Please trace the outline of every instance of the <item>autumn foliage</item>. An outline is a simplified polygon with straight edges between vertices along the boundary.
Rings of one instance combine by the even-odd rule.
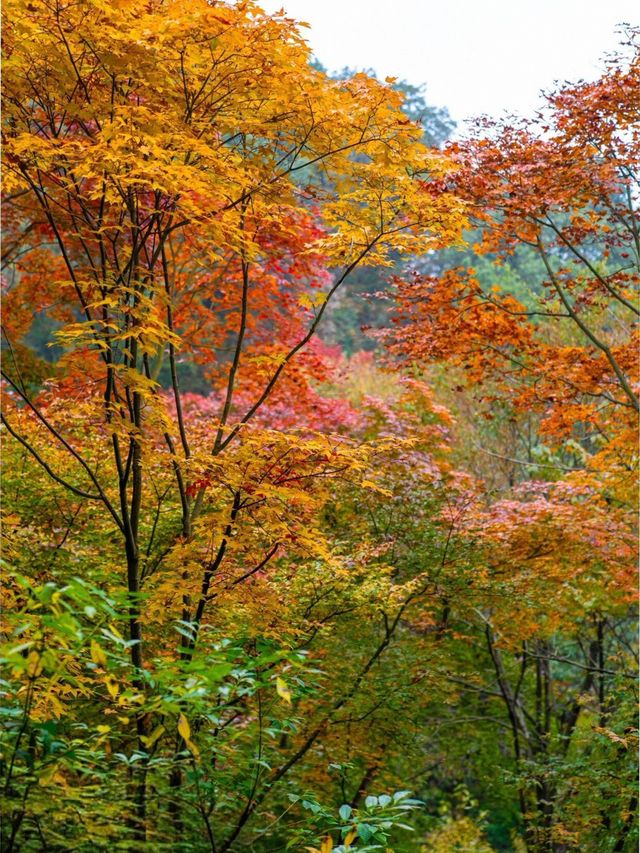
[[[640,90],[637,52],[613,59],[602,78],[551,94],[545,114],[521,125],[481,123],[470,137],[436,150],[424,143],[424,128],[407,117],[395,78],[331,77],[313,64],[299,24],[250,3],[9,0],[5,10],[3,101],[3,275],[4,603],[3,850],[371,850],[630,850],[635,838],[633,659],[635,449],[638,403],[636,300],[640,259],[637,201]],[[388,270],[391,320],[377,351],[347,358],[322,330],[352,278]],[[534,273],[526,293],[514,292],[503,272],[517,252],[525,252]],[[496,280],[486,285],[487,258]]]

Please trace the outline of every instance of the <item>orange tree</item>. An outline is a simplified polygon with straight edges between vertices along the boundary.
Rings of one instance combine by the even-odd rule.
[[[627,53],[613,58],[599,81],[564,87],[547,98],[546,109],[535,119],[518,123],[481,123],[472,136],[449,147],[459,167],[450,184],[468,202],[479,236],[480,276],[468,264],[439,274],[397,278],[396,326],[388,335],[393,354],[418,366],[444,365],[448,399],[460,393],[466,438],[482,448],[487,435],[528,427],[505,453],[504,444],[489,457],[509,466],[509,477],[496,478],[460,526],[478,549],[471,593],[453,600],[450,629],[468,640],[468,658],[457,644],[461,707],[484,719],[500,704],[506,716],[497,718],[510,735],[510,774],[518,797],[528,850],[631,849],[637,801],[634,789],[633,652],[633,615],[637,457],[636,448],[638,401],[637,327],[640,268],[637,216],[639,70],[636,32],[631,32]],[[529,252],[541,274],[518,299],[508,286],[488,285],[487,258],[496,264],[496,283],[507,258],[517,252]],[[464,402],[471,393],[479,402],[473,414],[464,414]],[[553,444],[543,456],[534,452],[543,440]]]
[[[539,409],[545,417],[547,430],[570,434],[576,423],[597,426],[613,406],[624,419],[638,414],[637,364],[636,360],[640,245],[638,232],[636,187],[640,156],[638,126],[639,65],[636,33],[631,31],[631,59],[623,53],[613,58],[604,76],[593,83],[568,86],[547,97],[546,109],[535,119],[517,124],[481,122],[471,138],[451,145],[450,152],[460,166],[453,180],[456,190],[468,201],[481,237],[475,251],[490,256],[498,266],[520,248],[527,247],[539,257],[542,276],[531,286],[526,305],[498,286],[482,288],[470,267],[452,269],[441,277],[422,277],[398,282],[402,325],[397,337],[397,348],[419,358],[449,358],[464,366],[474,378],[500,375],[517,406]]]

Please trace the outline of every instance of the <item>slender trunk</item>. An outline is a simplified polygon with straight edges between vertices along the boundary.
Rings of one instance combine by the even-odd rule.
[[[379,764],[377,762],[368,766],[362,778],[354,796],[350,804],[353,810],[358,808],[365,796],[379,768]]]
[[[174,764],[170,771],[169,780],[170,795],[169,797],[168,810],[172,828],[174,843],[176,844],[181,842],[183,837],[184,827],[180,805],[176,799],[182,785],[182,769],[178,764]],[[181,747],[177,744],[177,750]]]

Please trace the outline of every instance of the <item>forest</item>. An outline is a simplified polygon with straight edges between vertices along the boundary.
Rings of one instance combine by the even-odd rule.
[[[594,79],[559,83],[528,118],[484,118],[457,132],[446,110],[429,105],[428,92],[401,79],[351,71],[330,74],[311,55],[306,28],[282,12],[269,15],[251,0],[5,0],[3,41],[2,600],[0,771],[3,851],[104,851],[385,853],[631,853],[638,848],[637,511],[640,240],[640,28],[627,25]]]

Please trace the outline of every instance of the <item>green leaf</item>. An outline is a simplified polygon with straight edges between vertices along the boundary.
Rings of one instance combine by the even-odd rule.
[[[357,825],[358,835],[362,840],[366,842],[370,840],[373,836],[375,832],[375,827],[365,823]]]
[[[339,815],[341,819],[345,821],[349,819],[352,813],[352,809],[350,805],[344,803],[339,810]]]
[[[394,793],[393,796],[393,802],[397,802],[410,796],[411,792],[412,791],[408,791],[404,790],[406,791],[399,791]]]

